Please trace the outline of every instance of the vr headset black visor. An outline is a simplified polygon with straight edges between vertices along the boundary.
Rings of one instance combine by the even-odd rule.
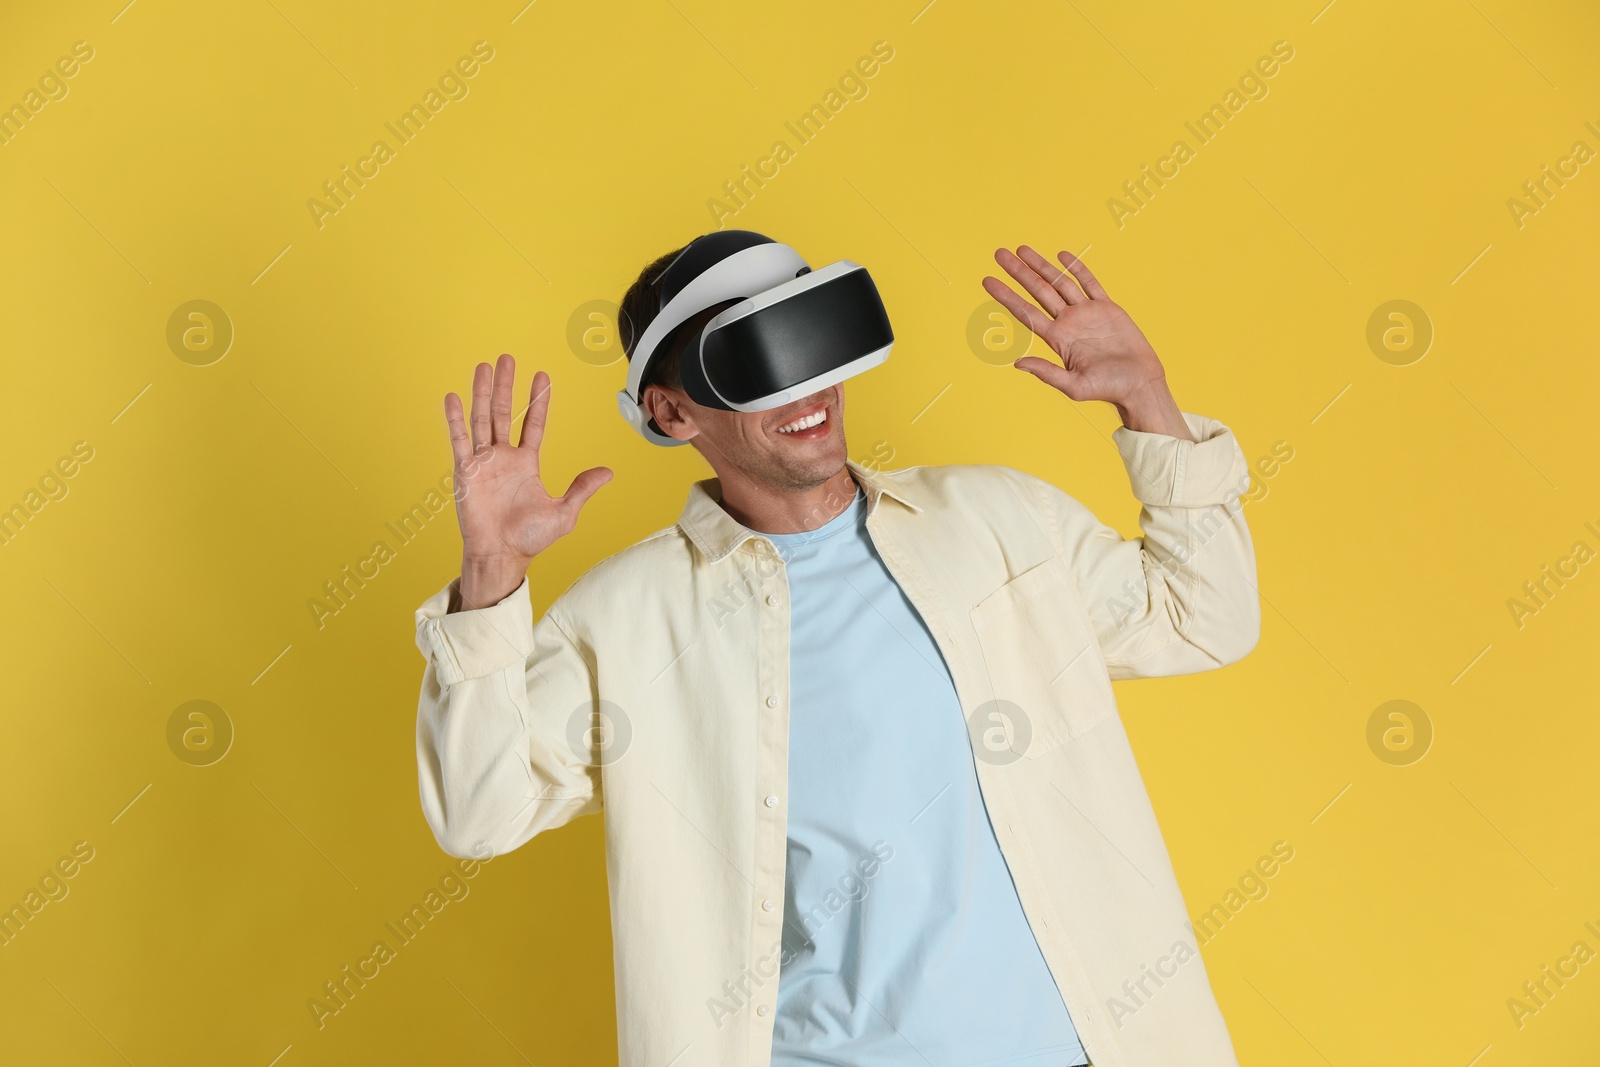
[[[751,231],[718,231],[695,240],[677,257],[658,280],[661,310],[629,353],[628,387],[616,395],[623,418],[650,442],[667,446],[687,443],[662,434],[641,405],[641,382],[653,360],[681,345],[679,372],[684,391],[701,406],[745,412],[769,410],[802,398],[885,362],[893,343],[893,332],[876,286],[863,265],[843,259],[812,272],[794,249]]]

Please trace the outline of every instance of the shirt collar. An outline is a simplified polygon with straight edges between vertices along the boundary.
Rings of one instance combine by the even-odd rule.
[[[712,563],[718,561],[751,538],[758,538],[762,535],[745,527],[730,516],[720,505],[720,479],[714,477],[697,481],[690,487],[687,501],[677,525]],[[882,473],[846,458],[846,466],[865,493],[868,518],[873,514],[881,497],[888,496],[915,513],[923,510],[901,479],[890,479]]]

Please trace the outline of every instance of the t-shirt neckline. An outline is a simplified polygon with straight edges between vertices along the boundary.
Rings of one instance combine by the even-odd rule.
[[[865,505],[865,493],[857,483],[855,495],[845,509],[822,526],[813,530],[788,533],[767,533],[761,534],[778,546],[792,547],[810,543],[829,537],[834,536],[843,531],[854,527]]]

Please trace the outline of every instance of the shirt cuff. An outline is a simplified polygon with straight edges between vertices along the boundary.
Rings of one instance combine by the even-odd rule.
[[[498,603],[477,609],[448,613],[449,604],[459,590],[459,576],[415,610],[416,643],[423,656],[434,661],[440,683],[447,685],[499,672],[512,665],[524,665],[533,649],[531,593],[526,575],[518,588]]]
[[[1142,504],[1158,506],[1201,507],[1225,503],[1249,490],[1250,470],[1231,430],[1218,420],[1182,411],[1183,417],[1195,441],[1119,427],[1112,436],[1126,466],[1134,495]]]

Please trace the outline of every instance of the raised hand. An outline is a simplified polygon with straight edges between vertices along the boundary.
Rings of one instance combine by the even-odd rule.
[[[1013,253],[1003,248],[996,251],[995,260],[1039,303],[1037,308],[997,278],[984,276],[983,288],[1062,358],[1060,365],[1034,355],[1016,359],[1014,367],[1032,374],[1076,401],[1104,401],[1114,404],[1128,427],[1193,440],[1167,386],[1164,368],[1148,341],[1124,310],[1111,299],[1083,261],[1068,251],[1058,253],[1066,271],[1059,270],[1026,244]]]
[[[550,379],[543,370],[535,372],[519,441],[511,442],[514,358],[502,354],[495,367],[480,362],[474,373],[470,438],[460,398],[453,392],[445,397],[445,413],[455,464],[455,498],[464,547],[459,603],[449,610],[482,608],[504,599],[520,585],[532,558],[575,527],[580,508],[614,474],[608,467],[591,467],[577,475],[563,496],[551,496],[540,477],[539,454],[549,407]]]

